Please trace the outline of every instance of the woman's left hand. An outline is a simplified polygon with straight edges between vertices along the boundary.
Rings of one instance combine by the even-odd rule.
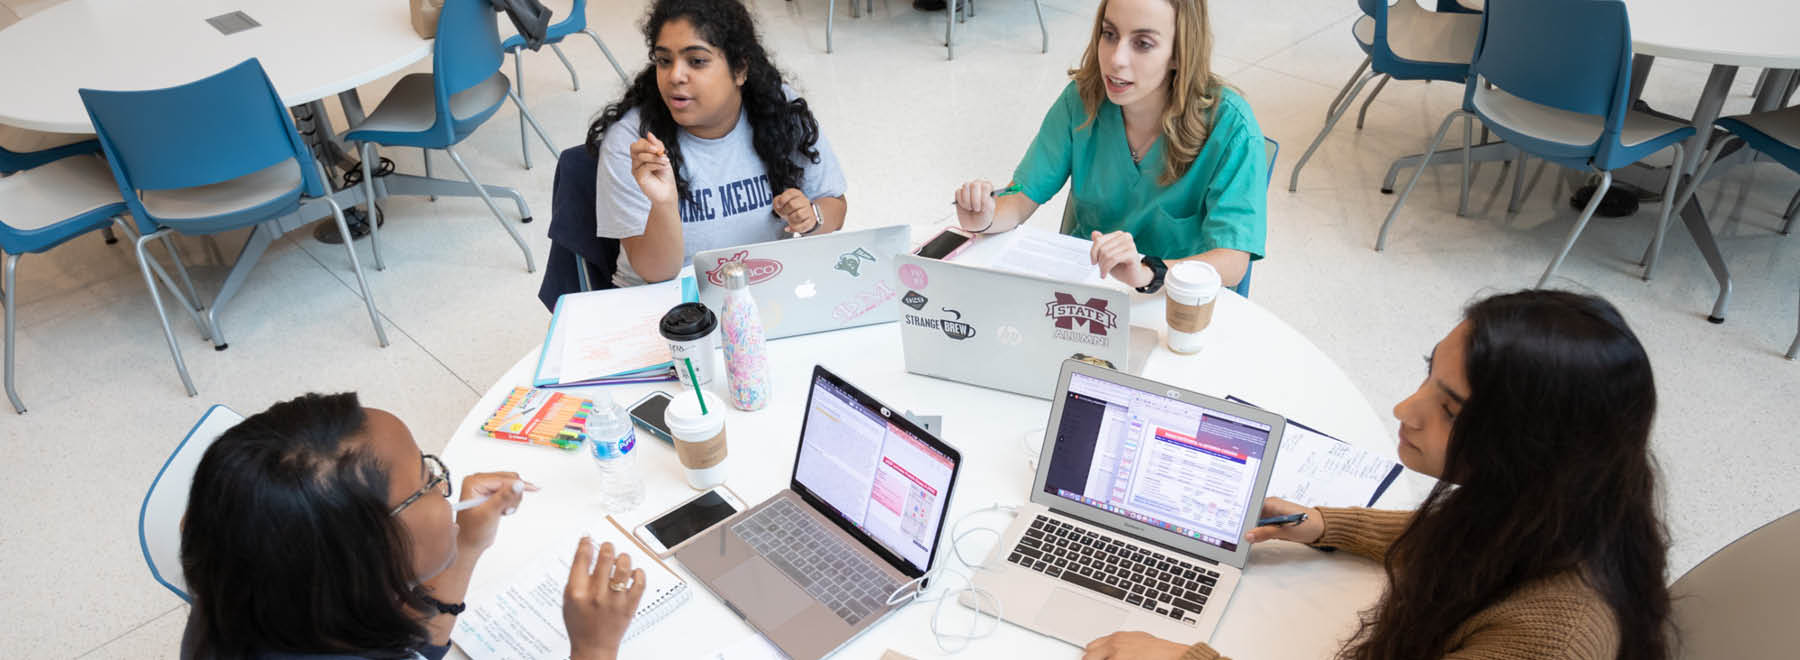
[[[458,548],[463,553],[480,553],[492,545],[496,536],[500,518],[515,511],[526,491],[537,491],[538,487],[523,480],[514,471],[472,474],[463,480],[460,498],[464,501],[484,496],[488,497],[486,502],[455,514],[459,529]]]
[[[1162,639],[1143,632],[1118,632],[1096,639],[1085,647],[1082,660],[1177,660],[1189,650],[1188,646]]]
[[[1091,262],[1098,266],[1103,277],[1110,276],[1134,288],[1146,286],[1153,280],[1153,274],[1149,268],[1141,263],[1142,257],[1136,249],[1134,238],[1129,232],[1117,231],[1105,234],[1096,231],[1091,234],[1092,245],[1090,253]]]
[[[823,220],[816,215],[813,202],[799,189],[789,188],[775,197],[772,204],[776,215],[787,223],[786,231],[790,233],[805,234],[817,231]]]

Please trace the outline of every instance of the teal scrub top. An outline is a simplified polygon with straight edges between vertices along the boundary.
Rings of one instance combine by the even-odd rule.
[[[1164,139],[1160,134],[1139,164],[1132,161],[1120,107],[1103,99],[1096,119],[1090,124],[1076,85],[1071,82],[1046,114],[1042,126],[1013,175],[1023,194],[1040,205],[1050,200],[1068,180],[1073,180],[1060,231],[1087,239],[1094,230],[1106,233],[1124,229],[1132,235],[1140,253],[1170,260],[1190,257],[1219,247],[1247,252],[1253,260],[1262,258],[1265,247],[1268,171],[1263,135],[1246,101],[1231,88],[1222,88],[1208,137],[1187,174],[1168,187],[1157,183],[1165,168]]]

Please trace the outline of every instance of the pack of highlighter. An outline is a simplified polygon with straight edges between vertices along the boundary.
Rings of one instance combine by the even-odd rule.
[[[494,438],[570,450],[579,448],[585,436],[584,431],[587,418],[593,408],[590,400],[551,390],[517,386],[481,428],[484,434]]]

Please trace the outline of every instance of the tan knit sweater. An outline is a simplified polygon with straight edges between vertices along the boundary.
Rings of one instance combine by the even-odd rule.
[[[1461,625],[1452,636],[1445,660],[1615,660],[1618,650],[1618,633],[1613,613],[1602,597],[1577,575],[1569,573],[1529,583],[1502,600],[1482,610]],[[1390,545],[1407,524],[1413,512],[1320,507],[1326,530],[1315,546],[1328,546],[1380,561]],[[1203,642],[1190,648],[1180,660],[1226,660],[1218,652]]]

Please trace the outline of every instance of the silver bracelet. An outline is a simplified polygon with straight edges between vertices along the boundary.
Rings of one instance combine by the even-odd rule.
[[[823,225],[823,218],[816,203],[808,201],[813,211],[815,223],[813,227],[807,231],[799,235],[806,236],[811,235],[817,232]]]

